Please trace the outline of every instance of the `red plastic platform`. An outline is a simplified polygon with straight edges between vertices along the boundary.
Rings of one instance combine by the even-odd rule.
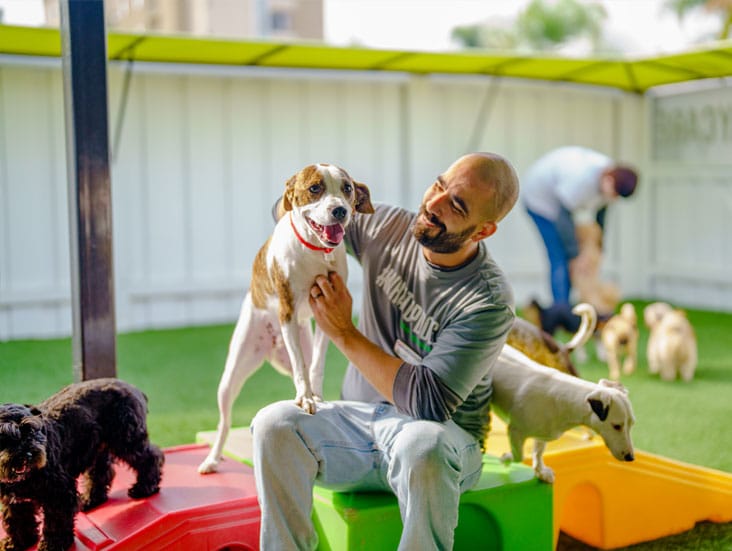
[[[165,449],[166,460],[160,494],[141,500],[133,500],[127,496],[127,490],[133,482],[134,474],[125,466],[117,465],[115,479],[106,503],[87,513],[80,513],[76,519],[76,540],[72,550],[79,551],[105,550],[124,551],[256,551],[259,547],[260,512],[257,500],[253,471],[249,466],[233,461],[222,462],[217,476],[200,476],[196,469],[210,449],[207,445],[191,445]],[[0,535],[4,538],[4,531],[0,527]]]

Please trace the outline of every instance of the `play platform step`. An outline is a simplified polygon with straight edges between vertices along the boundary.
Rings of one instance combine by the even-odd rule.
[[[80,513],[76,520],[76,540],[72,551],[220,551],[226,550],[254,551],[259,548],[260,511],[257,501],[253,474],[250,466],[234,461],[225,462],[216,476],[203,476],[198,474],[197,467],[207,454],[208,446],[192,445],[166,449],[161,492],[149,498],[134,501],[127,496],[127,489],[133,483],[134,475],[126,466],[117,465],[115,479],[106,503],[87,513]],[[5,536],[0,527],[0,538]]]

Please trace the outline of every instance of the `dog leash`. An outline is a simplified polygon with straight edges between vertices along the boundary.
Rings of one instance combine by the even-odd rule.
[[[307,248],[311,250],[324,252],[327,255],[331,253],[335,248],[329,247],[320,247],[312,244],[303,238],[297,230],[295,226],[292,218],[292,214],[290,212],[289,218],[291,226],[296,236],[301,243]]]

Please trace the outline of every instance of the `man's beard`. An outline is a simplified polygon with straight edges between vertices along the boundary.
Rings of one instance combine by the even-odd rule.
[[[462,247],[466,240],[475,231],[476,226],[469,227],[457,233],[452,233],[448,232],[443,224],[434,216],[427,213],[423,206],[421,205],[419,215],[424,217],[435,226],[429,228],[420,222],[420,217],[418,216],[412,228],[412,232],[414,236],[421,245],[433,252],[443,254],[448,254],[456,252]]]

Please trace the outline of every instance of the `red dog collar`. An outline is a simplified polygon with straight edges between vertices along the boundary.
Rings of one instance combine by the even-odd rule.
[[[331,247],[322,247],[314,245],[305,240],[298,232],[293,222],[291,212],[289,216],[291,226],[296,236],[301,243],[307,248],[311,250],[317,251],[321,251],[327,254],[331,253],[335,249]]]

